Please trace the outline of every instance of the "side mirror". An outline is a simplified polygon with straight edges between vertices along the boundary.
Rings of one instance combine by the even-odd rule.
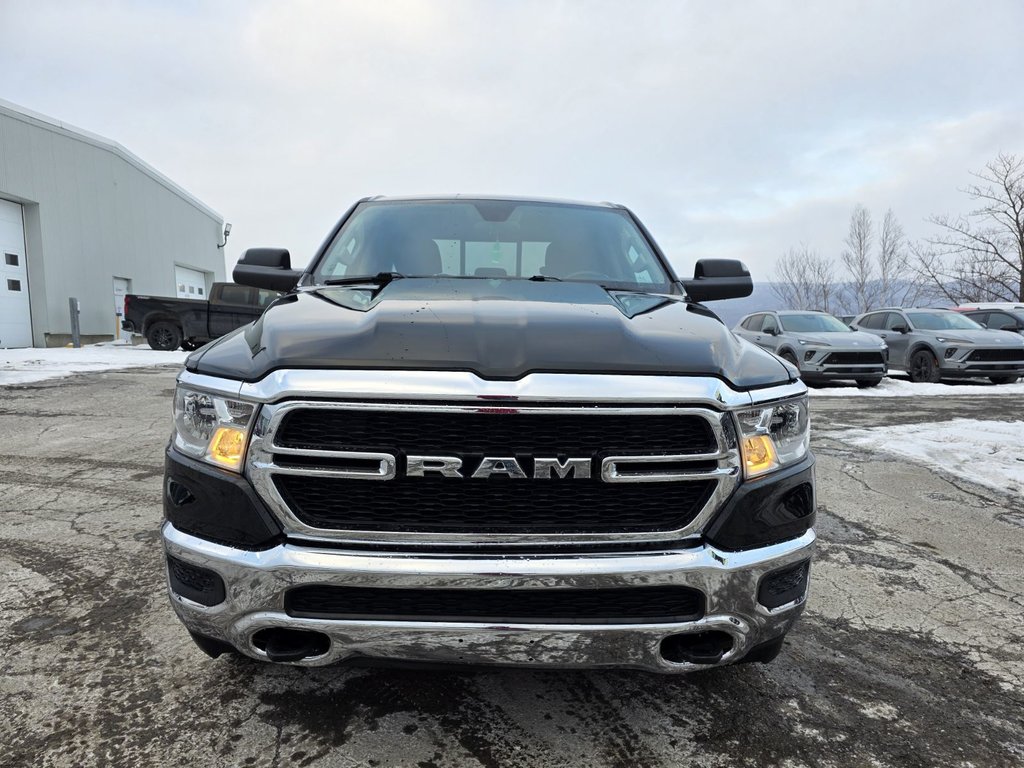
[[[753,284],[749,272],[743,263],[737,260],[717,259],[703,259],[696,262],[693,279],[681,281],[690,299],[696,302],[713,301],[750,296],[753,291]]]
[[[778,327],[770,327],[763,329],[763,332],[771,336],[775,336],[779,335]]]
[[[303,272],[291,269],[289,250],[277,248],[253,248],[246,251],[234,268],[232,275],[234,282],[241,285],[284,292],[292,291]]]
[[[896,325],[890,330],[897,332],[901,334],[905,334],[909,333],[909,328],[905,325]]]

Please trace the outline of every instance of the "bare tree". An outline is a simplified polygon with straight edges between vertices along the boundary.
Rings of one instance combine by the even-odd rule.
[[[873,234],[873,225],[870,213],[863,205],[858,204],[851,215],[848,234],[844,242],[847,248],[842,253],[840,258],[850,278],[844,285],[844,306],[855,313],[859,313],[873,307],[877,282],[875,275],[875,266],[871,254]]]
[[[788,308],[799,309],[818,309],[829,312],[836,302],[838,286],[835,277],[835,268],[833,263],[805,245],[792,248],[780,258],[776,266],[772,288],[776,295]]]
[[[910,258],[910,250],[903,229],[891,208],[886,211],[879,233],[878,272],[878,281],[874,296],[875,306],[913,306],[930,294],[927,285],[922,283],[918,272],[914,267]]]
[[[940,234],[925,240],[925,246],[916,250],[916,266],[919,273],[933,284],[938,292],[951,302],[959,303],[975,301],[1024,301],[1024,159],[1011,154],[1000,153],[983,171],[971,174],[979,181],[962,190],[979,206],[964,216],[934,216],[929,220],[940,228]]]

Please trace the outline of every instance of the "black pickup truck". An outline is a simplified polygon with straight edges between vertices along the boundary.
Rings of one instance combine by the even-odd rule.
[[[209,301],[130,294],[125,298],[125,313],[122,328],[127,331],[144,335],[152,348],[157,350],[194,349],[209,341],[220,337],[255,320],[280,294],[276,291],[239,285],[234,283],[213,283]]]
[[[574,668],[619,667],[674,673],[774,658],[804,607],[814,541],[815,497],[806,388],[794,367],[732,333],[702,302],[751,295],[751,277],[739,261],[698,260],[692,279],[679,279],[640,221],[623,206],[548,200],[450,197],[364,199],[344,216],[308,268],[294,271],[284,249],[249,249],[232,274],[238,283],[285,292],[258,319],[189,355],[174,395],[174,433],[166,452],[163,539],[172,605],[201,649],[210,654],[239,653],[260,660],[313,666],[338,662],[496,664]]]

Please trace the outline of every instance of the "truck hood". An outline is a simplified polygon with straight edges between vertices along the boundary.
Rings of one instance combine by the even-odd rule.
[[[839,349],[862,349],[866,351],[881,349],[884,345],[879,337],[860,331],[851,331],[849,332],[794,332],[790,334],[794,339]]]
[[[344,286],[303,290],[278,300],[256,321],[190,355],[185,367],[198,373],[256,382],[272,370],[285,368],[458,370],[471,371],[486,379],[516,380],[531,372],[607,373],[714,376],[739,389],[765,387],[792,380],[788,368],[775,357],[736,337],[708,310],[675,297],[604,289],[596,284],[499,279],[404,278],[379,288]]]

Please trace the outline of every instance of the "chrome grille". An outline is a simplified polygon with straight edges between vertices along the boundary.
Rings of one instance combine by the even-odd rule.
[[[248,472],[257,489],[293,536],[357,543],[514,545],[676,540],[695,534],[735,487],[739,477],[739,459],[730,415],[710,409],[679,407],[448,405],[393,403],[288,402],[263,408],[250,449]],[[514,458],[524,469],[525,478],[410,477],[404,473],[409,455],[457,456],[471,469],[486,456]],[[575,476],[534,479],[532,468],[535,458],[571,459],[590,462],[590,472]]]

